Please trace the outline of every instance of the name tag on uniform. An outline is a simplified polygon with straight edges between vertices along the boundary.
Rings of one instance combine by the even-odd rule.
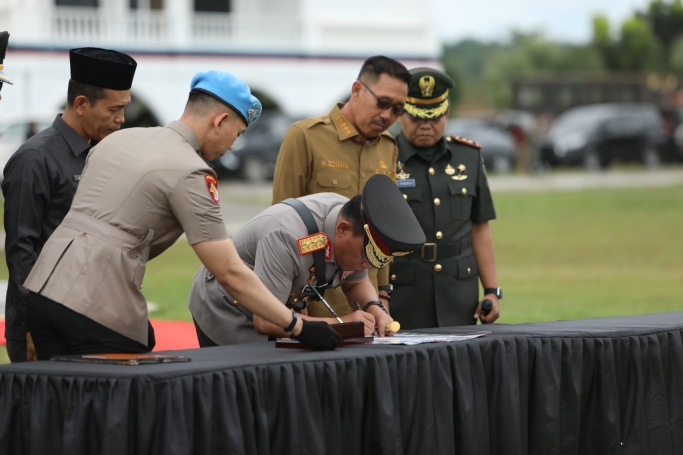
[[[73,178],[74,182],[80,182],[81,180],[81,175],[74,175]]]
[[[415,179],[401,179],[403,180],[398,180],[396,181],[398,188],[416,187],[415,181]]]

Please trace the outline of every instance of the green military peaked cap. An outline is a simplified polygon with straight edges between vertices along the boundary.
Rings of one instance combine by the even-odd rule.
[[[410,70],[412,78],[405,106],[407,113],[416,118],[423,119],[436,119],[446,114],[449,110],[450,105],[449,100],[449,89],[454,86],[453,80],[447,75],[441,71],[431,68],[422,67]]]

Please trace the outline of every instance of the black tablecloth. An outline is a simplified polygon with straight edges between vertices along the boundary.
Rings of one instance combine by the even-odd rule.
[[[192,362],[160,365],[126,366],[45,362],[0,366],[0,454],[361,454],[683,454],[683,313],[662,314],[537,324],[485,326],[494,333],[471,341],[412,346],[353,346],[326,353],[276,348],[269,343],[177,352],[192,358]],[[433,330],[445,333],[465,333],[482,327],[463,327]]]

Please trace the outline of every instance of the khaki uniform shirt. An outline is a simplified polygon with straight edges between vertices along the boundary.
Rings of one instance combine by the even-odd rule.
[[[297,240],[309,235],[300,215],[290,205],[276,204],[263,211],[230,237],[240,257],[247,266],[252,269],[273,295],[284,304],[289,299],[307,299],[311,292],[301,292],[309,282],[316,284],[312,254],[300,254]],[[189,299],[189,308],[197,324],[211,340],[220,345],[246,343],[267,339],[256,333],[253,324],[253,315],[235,300],[203,265],[195,277]],[[325,256],[325,274],[327,282],[333,288],[340,286],[343,281],[358,281],[367,278],[367,271],[353,273],[341,271],[335,261],[333,244],[338,215],[347,198],[331,193],[321,193],[299,198],[309,208],[320,231],[327,235],[330,247]],[[332,317],[328,310],[326,317]]]
[[[296,198],[301,196],[323,192],[332,192],[351,198],[361,193],[366,182],[373,175],[379,173],[387,175],[394,180],[398,150],[395,139],[386,131],[368,143],[362,138],[354,127],[344,116],[341,111],[343,104],[334,105],[329,114],[310,118],[294,123],[285,135],[278,155],[273,182],[273,204],[291,197]],[[352,311],[346,302],[344,295],[339,291],[327,291],[326,298],[340,315],[348,314]],[[309,314],[315,316],[327,316],[328,312],[321,303],[317,302],[309,306]],[[383,284],[388,283],[388,272],[382,269],[379,281]],[[371,282],[377,287],[377,270],[372,269],[370,273]]]
[[[90,152],[83,175],[70,210],[62,223],[48,240],[24,285],[29,290],[38,293],[144,345],[148,342],[146,301],[140,290],[147,262],[169,248],[184,231],[190,244],[228,238],[222,219],[215,184],[215,173],[198,154],[199,142],[190,128],[179,122],[171,122],[167,127],[127,129],[110,135]]]

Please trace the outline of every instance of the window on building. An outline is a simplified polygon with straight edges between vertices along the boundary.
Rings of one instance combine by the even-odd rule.
[[[129,9],[145,9],[162,10],[164,7],[164,0],[129,0]]]
[[[90,7],[99,7],[99,0],[55,0],[55,6],[69,6]]]
[[[227,13],[232,11],[232,0],[194,0],[194,10],[198,12],[220,12]]]

